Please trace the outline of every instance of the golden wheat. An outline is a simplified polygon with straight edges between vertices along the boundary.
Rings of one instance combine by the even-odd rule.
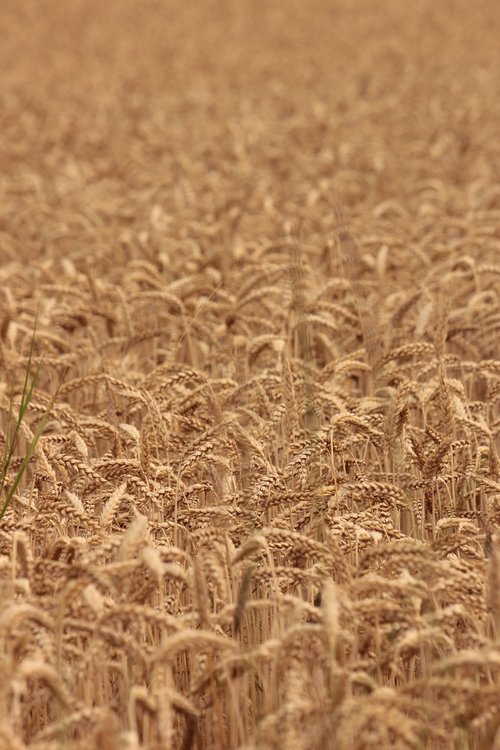
[[[493,0],[406,3],[338,0],[180,3],[173,2],[3,0],[0,15],[5,31],[0,51],[0,450],[8,444],[9,409],[18,403],[27,366],[40,367],[40,377],[2,488],[8,493],[63,374],[47,426],[0,525],[0,750],[317,750],[500,749],[500,355],[500,247],[498,13]]]

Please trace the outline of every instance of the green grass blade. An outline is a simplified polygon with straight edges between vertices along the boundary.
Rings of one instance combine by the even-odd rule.
[[[49,418],[53,403],[52,401],[47,410],[44,414],[34,434],[22,463],[17,473],[14,481],[7,495],[3,505],[0,511],[0,521],[1,521],[7,510],[20,482],[33,455],[40,437],[42,434]]]
[[[6,477],[19,437],[20,428],[27,409],[32,399],[33,393],[39,378],[40,369],[42,362],[38,364],[37,370],[30,383],[31,367],[34,349],[36,329],[36,323],[35,323],[28,356],[21,398],[21,403],[19,408],[16,422],[13,431],[12,426],[13,421],[14,385],[12,385],[11,393],[9,399],[9,411],[7,421],[5,440],[5,444],[2,459],[2,468],[0,476],[0,493],[3,493],[4,486]]]
[[[2,468],[0,474],[0,496],[4,494],[5,481],[20,434],[21,427],[27,410],[33,398],[34,391],[37,385],[41,371],[42,359],[38,364],[35,373],[31,376],[31,368],[33,357],[36,326],[35,326],[29,352],[20,404],[15,425],[12,431],[13,415],[13,402],[14,398],[12,389],[9,401],[9,411],[2,462]],[[39,440],[45,428],[64,378],[65,373],[63,373],[55,393],[49,403],[32,438],[25,456],[18,470],[13,483],[8,492],[0,510],[0,521],[2,520],[26,471],[28,465],[34,453]]]
[[[0,494],[3,490],[4,484],[9,465],[15,448],[15,430],[12,434],[13,411],[14,395],[14,387],[12,384],[9,400],[9,409],[6,428],[5,438],[5,442],[2,459],[2,468],[0,476]]]

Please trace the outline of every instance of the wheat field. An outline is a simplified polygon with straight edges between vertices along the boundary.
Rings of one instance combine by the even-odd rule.
[[[1,0],[0,16],[0,449],[8,445],[9,421],[19,405],[28,368],[40,373],[4,483],[14,494],[0,523],[0,750],[418,750],[500,750],[500,50],[500,16],[494,0],[419,0],[411,6],[397,0],[200,0],[182,5],[171,0]],[[32,439],[55,393],[54,406],[21,482],[15,483]]]

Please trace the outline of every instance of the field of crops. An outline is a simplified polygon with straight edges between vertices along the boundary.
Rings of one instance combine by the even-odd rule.
[[[0,0],[0,452],[4,454],[0,526],[0,750],[500,750],[500,14],[494,0],[417,0],[198,0]],[[12,445],[28,372],[39,376]]]

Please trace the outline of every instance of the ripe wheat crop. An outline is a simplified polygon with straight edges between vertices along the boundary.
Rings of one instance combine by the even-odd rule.
[[[406,3],[362,0],[155,2],[144,0],[2,0],[0,61],[0,449],[4,457],[0,504],[0,750],[467,750],[500,750],[500,143],[499,15],[493,0]]]

